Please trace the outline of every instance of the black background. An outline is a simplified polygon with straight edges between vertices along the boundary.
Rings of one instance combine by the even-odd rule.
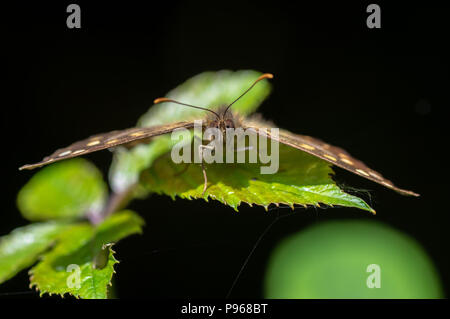
[[[425,248],[437,266],[447,294],[450,280],[448,250],[448,181],[445,176],[448,162],[446,132],[447,118],[443,112],[449,105],[449,71],[445,9],[421,3],[390,4],[378,1],[382,11],[382,28],[378,30],[366,28],[366,7],[370,2],[309,4],[285,2],[174,2],[122,3],[77,1],[81,8],[82,29],[66,28],[66,7],[70,2],[55,4],[19,4],[2,8],[6,33],[4,44],[7,90],[2,104],[3,174],[2,210],[0,234],[6,234],[16,227],[28,223],[20,215],[15,205],[16,194],[34,172],[16,170],[22,164],[38,161],[58,148],[90,135],[111,130],[132,127],[153,101],[188,78],[204,71],[226,69],[253,69],[274,74],[272,94],[259,110],[279,126],[288,130],[321,138],[332,144],[340,146],[402,187],[421,193],[421,198],[408,198],[339,169],[335,180],[355,187],[371,190],[371,197],[365,197],[377,211],[376,216],[354,209],[297,209],[294,215],[289,209],[265,211],[243,205],[237,214],[230,208],[214,202],[173,200],[165,196],[153,195],[144,201],[133,202],[130,207],[140,213],[147,223],[143,236],[132,236],[116,245],[119,263],[115,285],[118,297],[225,297],[256,240],[278,214],[292,214],[276,223],[263,238],[232,292],[231,297],[262,297],[264,270],[270,251],[282,238],[321,221],[340,219],[369,219],[381,221],[411,235]],[[13,293],[27,297],[36,297],[35,293],[27,293],[28,277],[25,270],[0,287],[0,297]],[[112,155],[106,151],[87,156],[106,174]]]

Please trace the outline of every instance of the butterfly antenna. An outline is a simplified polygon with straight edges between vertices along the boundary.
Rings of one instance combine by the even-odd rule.
[[[227,107],[224,112],[224,116],[225,115],[230,107],[247,93],[260,81],[264,79],[272,79],[273,77],[273,75],[269,73],[265,73],[259,77],[258,78],[250,87],[235,100],[230,104]]]
[[[170,102],[186,106],[198,109],[204,110],[210,112],[214,114],[220,119],[220,118],[219,114],[209,109],[201,107],[188,104],[180,102],[167,98],[161,97],[163,98],[158,98],[154,100],[154,104],[157,104],[165,102]]]

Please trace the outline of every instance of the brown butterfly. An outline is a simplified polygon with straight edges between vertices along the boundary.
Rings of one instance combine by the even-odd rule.
[[[183,103],[166,98],[157,98],[154,103],[170,102],[210,112],[213,116],[202,122],[204,129],[212,127],[217,128],[224,132],[228,128],[235,128],[252,129],[260,134],[284,144],[308,153],[337,166],[396,191],[404,195],[420,196],[419,194],[396,187],[392,182],[386,179],[379,173],[369,168],[362,162],[354,158],[341,148],[330,145],[318,139],[281,130],[278,136],[272,136],[269,131],[260,130],[268,124],[256,118],[244,118],[232,113],[229,108],[254,87],[260,80],[273,78],[272,74],[266,73],[257,78],[251,86],[229,105],[216,112],[206,108]],[[150,138],[169,133],[180,128],[190,129],[194,127],[194,121],[185,121],[171,124],[140,128],[133,128],[96,135],[75,143],[67,147],[58,150],[38,163],[25,165],[18,170],[40,167],[58,161],[121,145],[148,142]],[[202,167],[204,178],[204,193],[207,186],[207,178],[205,169],[202,162]]]

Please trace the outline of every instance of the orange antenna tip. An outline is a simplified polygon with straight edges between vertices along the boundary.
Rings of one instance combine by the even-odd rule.
[[[264,79],[272,79],[274,77],[273,74],[269,73],[266,73],[262,75],[256,80],[258,81]]]
[[[154,100],[154,104],[156,104],[164,102],[170,101],[170,99],[162,97],[163,98],[158,98]]]
[[[258,77],[250,87],[235,100],[230,104],[228,105],[223,114],[224,115],[225,115],[229,108],[242,97],[248,92],[260,81],[264,79],[271,79],[273,78],[273,74],[269,73],[265,73]]]

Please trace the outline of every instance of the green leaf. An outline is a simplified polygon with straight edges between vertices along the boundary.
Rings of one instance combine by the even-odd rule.
[[[265,280],[265,297],[270,298],[345,299],[350,298],[377,299],[444,298],[443,283],[433,262],[420,244],[406,234],[385,225],[371,221],[341,220],[317,223],[312,227],[303,230],[284,239],[274,249],[268,262]]]
[[[25,186],[20,191],[18,195],[17,202],[19,209],[24,217],[32,221],[36,221],[52,219],[72,218],[82,216],[89,212],[94,214],[102,209],[107,195],[107,188],[98,169],[88,161],[80,158],[59,162],[44,168],[35,174]]]
[[[224,70],[216,72],[205,72],[193,77],[170,92],[165,96],[182,102],[213,109],[230,103],[246,90],[262,73],[250,70],[236,71],[236,72]],[[109,175],[111,187],[116,192],[121,192],[137,182],[141,171],[151,166],[154,160],[169,151],[173,145],[169,135],[156,138],[149,144],[141,144],[129,150],[122,147],[116,149]],[[165,124],[193,119],[203,119],[206,112],[200,110],[182,106],[172,103],[164,103],[152,106],[149,111],[140,118],[138,126],[142,127]],[[233,106],[233,110],[243,115],[247,115],[255,111],[270,92],[271,88],[269,81],[262,81]]]
[[[129,235],[142,232],[143,220],[135,213],[127,210],[116,213],[108,218],[101,224],[95,227],[87,223],[80,223],[70,228],[58,238],[58,243],[53,250],[43,255],[42,261],[30,270],[30,284],[40,291],[41,295],[45,293],[62,295],[68,293],[79,298],[96,299],[102,299],[107,298],[107,290],[114,272],[114,265],[118,262],[114,257],[109,245]]]
[[[319,202],[331,206],[336,205],[359,208],[375,213],[373,209],[361,199],[346,193],[337,186],[330,176],[333,172],[328,163],[304,152],[280,144],[279,154],[280,160],[278,173],[272,174],[260,174],[261,163],[222,163],[205,164],[208,180],[208,187],[204,195],[202,195],[204,181],[200,164],[175,164],[171,159],[169,154],[157,160],[151,168],[143,172],[141,182],[149,191],[166,194],[174,198],[178,196],[185,199],[202,198],[206,200],[210,197],[230,206],[236,210],[242,202],[264,206],[266,210],[270,204],[285,204],[293,207],[294,204],[319,206]]]
[[[55,239],[68,225],[64,223],[51,221],[43,223],[37,223],[15,229],[11,233],[0,238],[0,283],[10,279],[20,271],[32,265],[37,260],[39,255],[51,246]]]

